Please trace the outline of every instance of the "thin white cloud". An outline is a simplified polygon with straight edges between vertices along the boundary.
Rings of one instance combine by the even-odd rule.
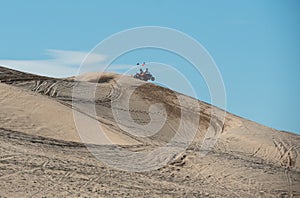
[[[77,68],[68,66],[63,63],[58,63],[54,60],[0,60],[0,65],[3,66],[13,69],[17,70],[36,74],[41,75],[56,77],[65,77],[75,75],[77,71]]]
[[[10,68],[22,71],[27,72],[43,75],[57,77],[64,77],[76,75],[79,67],[84,59],[86,65],[94,65],[94,67],[101,64],[106,60],[106,56],[101,54],[89,54],[86,52],[78,51],[74,51],[58,50],[50,49],[46,50],[46,54],[50,57],[48,59],[42,60],[0,60],[0,65]],[[84,58],[88,55],[88,60]]]

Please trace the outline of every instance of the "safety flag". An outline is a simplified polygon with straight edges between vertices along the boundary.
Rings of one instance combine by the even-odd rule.
[[[141,66],[145,66],[145,62],[144,61],[141,65]],[[140,63],[137,63],[137,65],[140,65]]]

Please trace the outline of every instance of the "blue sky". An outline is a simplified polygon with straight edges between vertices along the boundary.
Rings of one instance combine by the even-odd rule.
[[[299,80],[300,72],[300,2],[296,0],[287,0],[283,1],[275,0],[236,0],[218,1],[212,0],[206,1],[194,0],[186,1],[166,0],[136,1],[132,0],[126,1],[97,1],[41,0],[12,1],[1,1],[0,24],[0,63],[22,70],[46,75],[61,76],[72,75],[79,66],[80,62],[89,51],[102,40],[113,34],[126,29],[142,26],[162,26],[176,29],[185,33],[194,38],[206,48],[220,69],[225,85],[227,97],[227,110],[240,116],[280,130],[285,130],[300,133],[300,84]],[[117,63],[134,64],[138,61],[162,61],[168,64],[174,64],[183,67],[179,59],[169,56],[162,57],[163,52],[158,56],[150,50],[120,59]],[[206,93],[198,97],[206,102],[210,100]],[[104,58],[99,56],[93,59],[96,63]]]

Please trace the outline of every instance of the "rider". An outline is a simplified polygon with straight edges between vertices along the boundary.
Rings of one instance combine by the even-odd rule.
[[[150,74],[148,70],[148,68],[146,68],[145,75]]]

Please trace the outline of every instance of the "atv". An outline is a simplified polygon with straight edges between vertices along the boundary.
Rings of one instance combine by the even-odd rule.
[[[149,80],[154,81],[155,79],[154,75],[153,77],[152,74],[148,72],[149,73],[141,73],[143,74],[136,73],[134,76],[134,78],[139,79],[144,81],[148,81]]]

